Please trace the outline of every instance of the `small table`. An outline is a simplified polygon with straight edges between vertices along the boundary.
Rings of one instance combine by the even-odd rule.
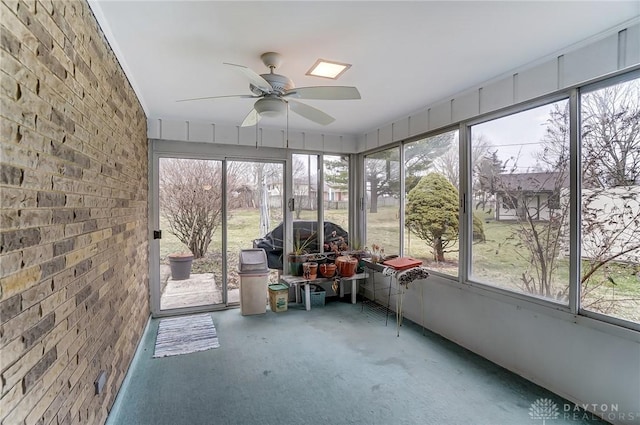
[[[396,301],[396,318],[397,336],[399,336],[399,332],[403,319],[403,302],[404,296],[409,285],[417,280],[423,280],[429,277],[428,269],[421,266],[417,266],[402,270],[398,270],[378,263],[373,263],[365,259],[365,265],[374,275],[372,284],[373,294],[373,301],[375,304],[375,273],[377,272],[390,277],[389,282],[387,300],[385,325],[387,324],[392,286],[392,280],[396,279],[397,284]],[[424,310],[423,285],[420,285],[420,294],[422,318],[422,326],[424,331]],[[363,302],[363,310],[364,308],[364,300]]]
[[[340,298],[344,297],[344,281],[352,281],[351,300],[352,304],[356,304],[357,290],[357,280],[362,279],[366,279],[367,275],[366,273],[357,273],[352,276],[346,277],[342,277],[338,276],[330,278],[325,278],[321,277],[311,280],[306,279],[301,276],[285,275],[281,275],[280,280],[289,285],[294,285],[295,287],[296,302],[300,303],[300,296],[298,288],[303,284],[305,291],[305,300],[306,310],[311,310],[310,284],[331,282],[335,280],[338,280],[340,284],[339,294]]]

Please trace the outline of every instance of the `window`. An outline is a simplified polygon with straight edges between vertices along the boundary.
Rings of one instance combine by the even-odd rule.
[[[318,186],[318,155],[296,154],[292,154],[292,167],[293,173],[292,177],[293,185],[293,194],[295,202],[294,220],[307,220],[318,221],[318,194],[317,190]]]
[[[552,193],[548,195],[548,208],[551,210],[556,210],[560,209],[560,197],[558,193]]]
[[[325,221],[330,221],[341,226],[344,230],[349,231],[349,159],[348,155],[323,155],[324,173],[324,191],[323,195],[324,209],[324,217]]]
[[[366,192],[366,246],[370,247],[374,244],[381,246],[385,250],[385,254],[399,254],[400,231],[399,218],[400,194],[400,177],[399,148],[396,147],[365,156],[364,165]],[[353,241],[353,247],[357,247],[359,241]]]
[[[471,147],[473,226],[474,240],[471,251],[471,276],[473,280],[565,304],[568,303],[569,281],[568,237],[569,201],[568,182],[569,160],[569,115],[568,101],[564,100],[476,125],[471,127]],[[559,207],[551,215],[548,193],[559,193]]]
[[[584,309],[640,323],[640,128],[638,124],[640,113],[640,78],[583,94],[581,98],[581,152],[582,180],[581,203],[581,304]]]
[[[404,254],[422,260],[424,265],[434,270],[454,276],[458,276],[459,200],[459,155],[458,130],[404,144],[405,187],[405,217]]]
[[[518,200],[516,197],[507,195],[502,195],[502,207],[504,210],[508,210],[517,209],[518,205]]]

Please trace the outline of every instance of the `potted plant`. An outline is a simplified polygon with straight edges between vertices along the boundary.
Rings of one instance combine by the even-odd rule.
[[[305,279],[310,280],[314,280],[317,278],[318,264],[319,263],[313,262],[306,262],[302,264],[303,268],[303,275]]]
[[[291,275],[298,276],[302,276],[302,264],[308,261],[309,255],[308,249],[316,234],[315,232],[311,234],[305,239],[301,239],[299,230],[294,240],[292,251],[288,255],[289,270]]]
[[[359,261],[358,259],[352,256],[348,255],[344,255],[336,258],[335,262],[337,269],[337,273],[342,277],[349,277],[353,276],[356,272]]]
[[[371,249],[372,250],[368,250],[370,254],[370,258],[364,260],[365,267],[381,272],[384,269],[383,262],[386,258],[384,248],[376,244],[372,244]]]
[[[370,257],[370,253],[366,250],[358,240],[354,240],[356,241],[351,241],[352,243],[349,251],[341,253],[342,255],[346,255],[354,258],[358,261],[357,266],[356,272],[361,274],[364,270],[364,259]]]
[[[168,255],[172,280],[184,280],[189,279],[194,256],[191,251],[183,251],[181,252],[173,253]],[[189,247],[193,240],[193,236],[196,223],[196,219],[194,219],[189,237]]]
[[[319,265],[319,271],[322,276],[326,278],[332,278],[336,273],[337,267],[335,263],[323,263]]]
[[[371,247],[370,254],[370,261],[375,264],[383,262],[385,258],[385,252],[383,247],[374,243]]]

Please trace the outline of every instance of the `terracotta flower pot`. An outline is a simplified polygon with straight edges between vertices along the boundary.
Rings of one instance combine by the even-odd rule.
[[[354,275],[359,262],[359,260],[355,258],[347,256],[341,256],[336,258],[336,263],[338,274],[343,277],[349,277]]]
[[[334,276],[336,272],[337,267],[336,264],[332,263],[324,263],[319,265],[319,271],[322,276],[326,278],[330,278]]]
[[[302,264],[303,268],[303,277],[308,280],[313,280],[317,278],[318,264],[319,263],[313,262],[306,262]]]

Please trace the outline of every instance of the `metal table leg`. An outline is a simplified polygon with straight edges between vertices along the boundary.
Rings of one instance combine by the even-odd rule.
[[[305,282],[304,284],[305,288],[305,295],[306,309],[308,312],[311,308],[310,290],[310,286],[309,282]]]

